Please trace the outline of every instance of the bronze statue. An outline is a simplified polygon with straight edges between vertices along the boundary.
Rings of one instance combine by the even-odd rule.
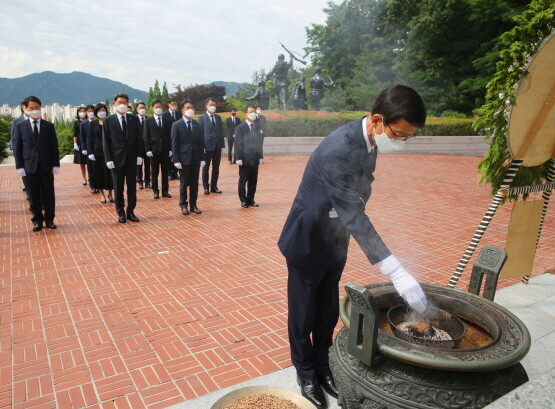
[[[267,80],[273,75],[275,75],[275,83],[274,90],[278,109],[287,110],[288,89],[289,83],[288,77],[288,73],[289,69],[293,66],[293,59],[291,55],[289,63],[285,61],[285,58],[283,54],[278,55],[278,60],[272,70],[267,74],[266,78]]]
[[[270,99],[269,91],[265,87],[265,81],[261,81],[258,83],[258,87],[254,95],[242,99],[249,101],[256,100],[257,104],[256,105],[261,107],[263,110],[267,110],[269,107],[269,97]]]
[[[330,78],[330,82],[326,83],[320,74],[321,74],[321,68],[316,66],[314,77],[310,80],[311,88],[310,97],[312,110],[316,111],[320,110],[320,102],[324,95],[324,87],[329,88],[334,87],[334,83]]]
[[[304,74],[294,86],[293,91],[293,106],[295,110],[308,110],[306,102],[307,101],[306,90],[304,83],[305,79]]]

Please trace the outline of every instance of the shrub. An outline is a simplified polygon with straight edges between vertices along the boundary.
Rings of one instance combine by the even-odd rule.
[[[73,143],[73,120],[69,121],[55,121],[54,123],[57,137],[58,141],[58,145],[60,158],[62,158],[66,155],[74,154]]]
[[[11,120],[12,120],[11,116],[0,116],[0,163],[8,156],[7,147],[10,140],[11,134]]]

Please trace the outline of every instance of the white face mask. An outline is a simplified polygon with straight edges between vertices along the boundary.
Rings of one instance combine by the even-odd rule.
[[[138,112],[140,115],[145,115],[146,113],[146,109],[139,109]]]
[[[97,114],[98,118],[103,119],[107,116],[107,113],[104,111],[99,111]]]
[[[257,110],[256,111],[257,114],[261,114],[262,111],[259,109]]]
[[[158,109],[154,109],[154,113],[159,116],[160,115],[162,114],[163,110],[160,108],[156,108]]]
[[[208,106],[207,109],[210,113],[214,113],[216,110],[216,106]]]
[[[85,118],[87,116],[86,112],[79,112],[78,116],[81,118]]]
[[[254,121],[257,119],[257,114],[254,112],[247,114],[249,120]]]
[[[190,118],[192,118],[194,116],[195,112],[193,109],[190,109],[185,111],[185,115]]]
[[[170,105],[169,108],[170,111],[175,111],[177,110],[177,106],[174,106]]]
[[[404,145],[405,145],[405,141],[396,140],[389,138],[385,132],[385,127],[384,130],[381,134],[375,134],[374,139],[377,146],[379,152],[384,153],[396,151],[403,149]],[[383,120],[382,125],[383,127]]]
[[[95,115],[94,116],[94,112],[88,112],[87,115],[89,119],[94,119]]]
[[[35,110],[31,111],[27,111],[27,113],[31,118],[36,119],[40,118],[41,114],[41,110]]]
[[[121,114],[123,115],[123,114],[127,113],[127,105],[123,104],[119,104],[121,105],[116,106],[116,110]]]

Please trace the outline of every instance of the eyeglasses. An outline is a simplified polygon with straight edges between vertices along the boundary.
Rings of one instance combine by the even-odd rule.
[[[402,136],[398,136],[395,131],[391,128],[389,124],[387,124],[387,125],[394,137],[394,140],[405,141],[414,137],[416,136],[414,135]],[[382,119],[382,123],[383,125],[383,121]]]

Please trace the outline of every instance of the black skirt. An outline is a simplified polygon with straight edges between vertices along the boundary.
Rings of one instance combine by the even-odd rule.
[[[87,162],[87,156],[76,150],[74,150],[74,156],[73,163],[76,164],[80,164],[85,165]]]
[[[107,168],[105,161],[103,157],[96,157],[96,161],[91,161],[93,170],[94,178],[94,186],[96,189],[111,190],[113,189],[113,182],[111,170]]]

